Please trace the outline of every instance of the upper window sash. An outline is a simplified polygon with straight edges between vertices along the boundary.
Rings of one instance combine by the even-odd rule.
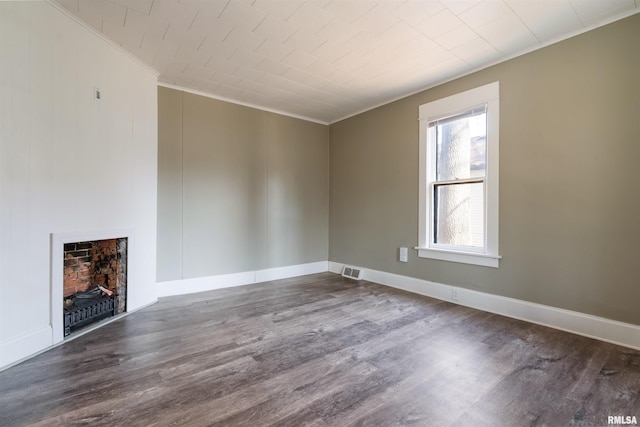
[[[428,121],[428,127],[431,128],[465,118],[470,117],[484,113],[486,113],[487,109],[487,104],[483,103],[482,105],[476,107],[470,108],[464,108],[465,111],[450,115],[439,118],[433,118]]]

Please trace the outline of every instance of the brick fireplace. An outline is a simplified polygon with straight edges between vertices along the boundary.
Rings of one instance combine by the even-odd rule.
[[[52,340],[53,345],[63,341],[69,333],[68,320],[69,308],[78,309],[78,304],[71,304],[70,297],[79,293],[85,293],[84,297],[92,297],[94,292],[103,300],[90,305],[94,307],[98,305],[109,305],[111,310],[110,316],[124,314],[130,304],[128,297],[131,286],[132,250],[136,245],[135,230],[128,228],[63,232],[55,232],[50,234],[51,290],[50,300]],[[108,296],[96,286],[101,286],[113,294]],[[86,302],[78,301],[80,306],[84,306]],[[88,310],[93,310],[93,308],[79,307]],[[72,330],[83,328],[84,324]],[[97,320],[104,318],[101,314]]]
[[[127,249],[127,237],[101,240],[69,243],[64,244],[64,261],[63,294],[64,300],[72,297],[79,292],[85,292],[97,286],[101,286],[113,292],[118,300],[118,313],[123,313],[126,309]]]

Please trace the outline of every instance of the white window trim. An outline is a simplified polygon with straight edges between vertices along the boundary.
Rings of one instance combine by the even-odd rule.
[[[420,134],[419,158],[420,163],[419,178],[419,233],[417,250],[419,257],[498,268],[500,257],[498,248],[499,238],[499,200],[498,196],[499,172],[499,81],[463,92],[419,106]],[[479,252],[452,249],[436,248],[430,243],[432,220],[430,189],[429,167],[428,161],[434,158],[433,148],[427,142],[428,122],[433,120],[456,114],[469,108],[483,103],[487,103],[487,165],[485,182],[486,186],[486,247]]]

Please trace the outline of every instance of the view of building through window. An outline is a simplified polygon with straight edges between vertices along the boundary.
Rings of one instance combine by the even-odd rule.
[[[430,122],[430,143],[435,143],[436,153],[436,177],[433,190],[433,244],[483,248],[485,244],[485,212],[484,193],[485,189],[487,141],[486,136],[486,113],[484,106],[480,109],[473,109],[446,119]]]

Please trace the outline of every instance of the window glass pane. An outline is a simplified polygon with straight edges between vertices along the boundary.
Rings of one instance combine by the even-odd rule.
[[[447,180],[466,179],[474,177],[484,177],[486,172],[486,115],[484,111],[476,114],[464,113],[458,116],[461,118],[447,120],[436,126],[436,181]]]
[[[484,201],[484,182],[477,183],[459,184],[436,185],[434,189],[434,231],[433,242],[437,244],[483,248],[485,244],[484,239],[485,212]]]

